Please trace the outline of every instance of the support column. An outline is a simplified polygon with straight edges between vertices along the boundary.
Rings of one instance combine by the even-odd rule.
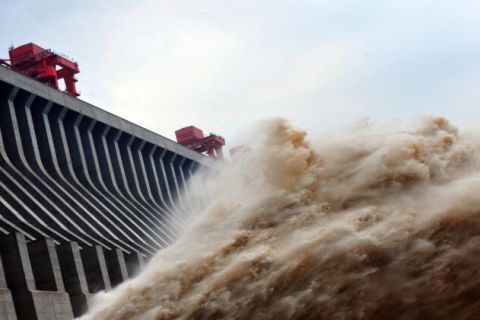
[[[112,287],[114,287],[128,279],[127,267],[124,258],[123,251],[119,249],[114,249],[105,251],[105,257],[107,265],[109,277],[111,282]]]
[[[0,240],[2,250],[1,254],[4,261],[6,273],[6,278],[8,286],[12,291],[12,295],[17,315],[19,319],[62,319],[69,320],[73,318],[72,308],[67,294],[62,292],[44,291],[38,291],[36,287],[33,271],[31,265],[27,247],[24,236],[19,233],[15,233],[2,237]]]
[[[36,288],[39,290],[54,291],[65,292],[65,289],[61,273],[60,267],[54,242],[51,238],[44,238],[28,243],[27,246],[29,255],[33,268],[33,272]]]
[[[6,280],[3,268],[3,264],[0,256],[0,319],[11,320],[15,320],[17,319],[16,315],[13,301],[12,296],[10,291],[7,287]]]
[[[124,255],[125,260],[128,274],[129,277],[132,278],[145,269],[145,262],[144,258],[142,254],[138,252],[132,252],[134,253]]]
[[[56,250],[58,255],[61,272],[66,292],[69,294],[74,316],[79,317],[87,311],[88,307],[89,297],[90,297],[87,283],[79,248],[77,242],[69,242],[56,246]]]
[[[96,293],[103,290],[107,291],[111,290],[111,285],[107,269],[107,267],[102,247],[100,246],[92,246],[83,249],[80,251],[90,294],[91,293]]]

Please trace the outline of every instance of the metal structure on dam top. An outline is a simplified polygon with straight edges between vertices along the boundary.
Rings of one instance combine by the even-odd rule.
[[[134,269],[142,266],[142,259],[171,244],[181,230],[192,209],[205,205],[205,199],[194,197],[186,189],[186,183],[201,166],[207,169],[214,167],[213,160],[163,137],[10,69],[0,66],[0,254],[0,318],[11,319],[68,319],[82,314],[88,304],[89,295],[102,290],[107,290],[134,274]],[[12,300],[16,308],[12,312]]]

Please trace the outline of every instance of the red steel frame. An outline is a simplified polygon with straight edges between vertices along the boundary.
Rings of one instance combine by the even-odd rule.
[[[59,90],[58,80],[63,79],[65,83],[66,88],[65,92],[75,97],[81,95],[77,92],[75,84],[78,80],[73,76],[80,72],[78,64],[50,50],[46,50],[33,43],[29,43],[16,48],[10,47],[9,54],[10,59],[6,59],[0,60],[0,64],[3,64],[15,70],[40,81]]]
[[[218,135],[212,133],[208,136],[204,137],[203,131],[193,126],[189,126],[175,131],[176,137],[178,143],[200,153],[206,152],[210,157],[219,159],[223,159],[223,153],[222,148],[225,144],[225,139]]]

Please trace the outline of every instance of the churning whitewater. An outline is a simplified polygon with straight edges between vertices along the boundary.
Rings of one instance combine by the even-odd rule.
[[[307,137],[306,133],[279,119],[268,122],[250,144],[253,150],[233,165],[225,165],[218,176],[194,190],[210,194],[212,201],[197,217],[188,230],[173,246],[158,253],[143,273],[110,292],[98,294],[89,313],[80,319],[335,319],[469,319],[478,317],[480,310],[480,161],[478,137],[471,133],[462,133],[445,119],[437,116],[426,116],[407,123],[396,123],[383,127],[366,123],[318,137]]]

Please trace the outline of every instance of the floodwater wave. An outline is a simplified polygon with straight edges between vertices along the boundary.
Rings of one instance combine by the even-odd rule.
[[[158,253],[139,276],[122,284],[111,292],[98,294],[89,313],[80,319],[300,319],[474,319],[480,314],[480,168],[479,138],[472,133],[462,133],[446,119],[438,116],[424,116],[408,122],[397,123],[382,127],[366,123],[319,137],[311,137],[282,119],[271,120],[262,127],[251,144],[253,150],[232,165],[226,165],[217,176],[202,187],[215,196],[208,207],[197,215],[197,219],[174,245]]]

